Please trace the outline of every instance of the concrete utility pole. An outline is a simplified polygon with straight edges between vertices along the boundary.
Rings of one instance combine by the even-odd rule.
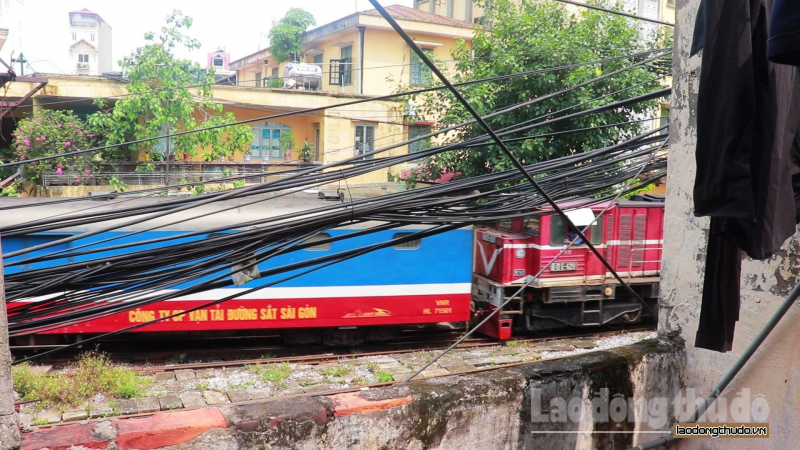
[[[11,356],[9,347],[8,326],[5,299],[2,257],[2,246],[0,242],[0,450],[7,450],[19,448],[21,439],[19,431],[17,416],[15,410],[13,388],[13,381],[11,373]]]

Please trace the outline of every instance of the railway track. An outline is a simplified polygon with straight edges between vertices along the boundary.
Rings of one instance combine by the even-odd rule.
[[[58,368],[70,364],[79,353],[89,350],[97,350],[107,353],[114,362],[134,365],[134,370],[153,372],[172,370],[229,367],[268,363],[295,363],[315,365],[331,361],[389,354],[398,354],[440,350],[448,347],[463,335],[462,330],[410,330],[390,342],[365,344],[354,348],[314,346],[288,346],[282,343],[279,336],[271,335],[208,337],[195,337],[185,340],[174,340],[166,342],[162,339],[126,339],[102,342],[73,350],[66,351],[57,358],[43,358],[38,362]],[[638,325],[633,327],[618,329],[601,328],[587,332],[564,331],[541,337],[518,337],[502,342],[486,337],[469,338],[456,348],[462,349],[526,343],[533,344],[562,339],[575,339],[606,336],[621,332],[638,332],[655,330],[655,325]],[[11,346],[12,354],[18,358],[31,355],[57,346]],[[162,349],[152,350],[157,345]],[[250,345],[255,340],[258,345]]]

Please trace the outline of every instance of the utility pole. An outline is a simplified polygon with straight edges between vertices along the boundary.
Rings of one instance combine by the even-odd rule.
[[[0,450],[19,448],[21,438],[15,408],[15,401],[13,391],[13,380],[11,372],[11,357],[9,345],[7,312],[6,311],[2,256],[2,246],[0,243]]]
[[[170,136],[169,138],[170,131],[170,127],[168,122],[167,124],[166,140],[165,169],[166,173],[165,180],[165,186],[167,186],[171,183],[169,181],[170,171],[170,160],[169,162],[170,154]]]
[[[28,62],[30,62],[29,61],[25,59],[24,54],[20,53],[20,54],[19,58],[12,58],[12,63],[15,62],[19,62],[20,66],[20,71],[19,75],[24,77],[24,64]]]

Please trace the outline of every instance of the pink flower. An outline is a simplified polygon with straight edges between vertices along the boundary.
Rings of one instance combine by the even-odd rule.
[[[85,134],[80,130],[77,130],[77,133],[81,135]]]
[[[41,138],[42,141],[45,141],[46,139],[45,135],[44,137],[43,135]]]
[[[62,124],[61,126],[60,124],[55,127],[57,128],[62,128]]]
[[[66,141],[64,145],[68,147],[71,146],[71,142],[70,141]]]
[[[30,146],[30,140],[28,139],[24,139],[23,142],[25,146]]]
[[[60,175],[63,173],[62,168],[60,168],[60,167],[56,169],[56,173]]]
[[[35,139],[36,141],[40,141],[42,139],[40,137],[36,137]]]
[[[86,169],[83,171],[87,174],[91,173],[91,170],[90,169]]]
[[[89,136],[89,137],[93,137],[94,135],[90,133]]]
[[[67,127],[73,127],[73,125],[71,124],[67,124]]]

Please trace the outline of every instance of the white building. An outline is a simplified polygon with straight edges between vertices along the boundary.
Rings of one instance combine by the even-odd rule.
[[[7,63],[11,64],[11,57],[13,53],[14,58],[19,58],[21,54],[23,15],[25,4],[24,0],[0,0],[0,57]],[[5,72],[5,68],[0,66],[0,72]],[[19,71],[19,65],[15,64],[15,70]],[[26,74],[29,69],[26,68]]]
[[[71,12],[69,14],[70,25],[69,29],[70,37],[70,57],[73,65],[72,71],[80,75],[98,75],[112,70],[112,29],[99,15],[84,8],[83,10]]]

